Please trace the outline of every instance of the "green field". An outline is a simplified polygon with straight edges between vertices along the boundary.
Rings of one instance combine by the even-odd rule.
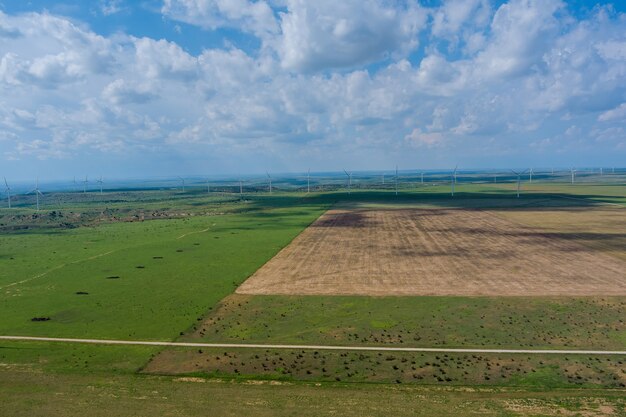
[[[156,191],[117,192],[102,196],[56,195],[57,206],[37,212],[26,208],[28,200],[15,210],[0,209],[0,334],[90,338],[353,345],[506,348],[626,349],[626,297],[310,297],[233,295],[233,290],[331,205],[496,208],[515,211],[527,207],[586,210],[605,203],[626,205],[624,186],[587,184],[572,186],[552,183],[531,185],[519,199],[513,197],[513,184],[459,185],[454,199],[450,199],[448,186],[418,186],[394,196],[387,191],[355,190],[349,197],[342,191],[310,194],[288,193],[209,196]],[[57,343],[2,341],[0,345],[0,407],[10,415],[83,415],[88,408],[92,414],[147,415],[158,408],[164,415],[190,415],[208,407],[220,415],[241,414],[241,405],[258,415],[324,414],[359,415],[366,405],[372,414],[450,415],[450,410],[483,410],[483,415],[550,415],[555,409],[598,415],[609,409],[616,415],[624,415],[625,357],[485,355],[386,354],[349,352],[252,351],[83,345]],[[205,378],[212,382],[185,382],[174,376],[153,376],[146,373],[186,375]],[[96,405],[110,397],[118,398],[114,409]],[[249,381],[283,380],[281,387]],[[381,403],[380,390],[388,393]],[[87,401],[90,391],[96,402]],[[174,396],[185,400],[172,403]]]

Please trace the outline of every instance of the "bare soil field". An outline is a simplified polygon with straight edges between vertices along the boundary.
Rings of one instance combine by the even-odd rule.
[[[488,296],[559,295],[577,296],[586,295],[626,295],[626,261],[564,233],[559,234],[550,229],[521,223],[523,216],[510,220],[500,213],[485,210],[408,208],[404,209],[343,209],[329,210],[238,288],[239,294],[348,295],[431,295]],[[611,218],[614,230],[626,227],[622,210]],[[607,239],[612,238],[607,229],[586,237],[600,242],[604,233]],[[577,233],[584,235],[586,224],[578,224]],[[542,213],[535,210],[535,222]]]

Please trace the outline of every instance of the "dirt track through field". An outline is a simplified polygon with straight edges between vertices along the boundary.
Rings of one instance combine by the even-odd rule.
[[[324,345],[296,345],[274,344],[246,344],[224,343],[178,342],[100,339],[61,338],[24,336],[11,336],[1,335],[0,340],[17,341],[46,342],[73,343],[105,345],[128,345],[151,346],[186,347],[196,348],[200,347],[211,348],[263,349],[284,349],[293,350],[297,349],[320,350],[372,351],[419,352],[479,353],[499,353],[534,354],[570,354],[593,355],[626,355],[626,351],[554,349],[549,350],[541,349],[490,349],[468,348],[444,348],[388,346],[346,346]]]
[[[486,211],[453,209],[392,209],[388,210],[329,210],[277,255],[238,288],[237,292],[244,294],[349,295],[504,295],[511,296],[534,295],[626,295],[626,262],[594,250],[577,242],[546,233],[539,229],[520,225]]]

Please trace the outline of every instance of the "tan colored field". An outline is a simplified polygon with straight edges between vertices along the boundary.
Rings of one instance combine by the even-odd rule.
[[[606,254],[599,248],[585,244],[566,233],[560,234],[536,226],[522,225],[523,216],[512,221],[495,212],[481,210],[443,209],[358,209],[354,210],[331,210],[326,213],[244,283],[236,292],[246,294],[361,295],[626,295],[626,262],[618,257]],[[615,230],[626,225],[623,209],[611,219]],[[585,224],[578,225],[578,233],[584,233]],[[593,238],[602,240],[599,232]]]

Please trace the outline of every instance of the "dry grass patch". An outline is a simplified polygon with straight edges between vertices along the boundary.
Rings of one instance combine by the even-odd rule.
[[[523,225],[487,210],[447,209],[357,209],[357,210],[329,210],[242,285],[236,292],[243,294],[354,295],[513,295],[626,295],[626,262],[568,236],[535,226]],[[585,224],[579,224],[579,233],[584,231]],[[593,236],[600,240],[601,232]]]

